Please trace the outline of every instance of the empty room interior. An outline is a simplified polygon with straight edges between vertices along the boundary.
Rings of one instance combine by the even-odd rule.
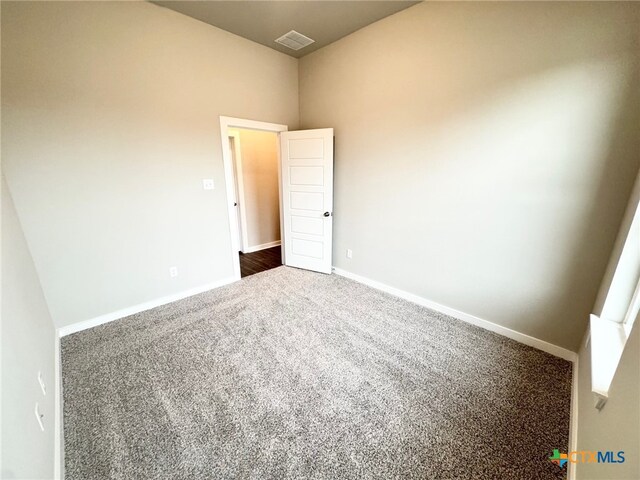
[[[241,1],[1,1],[1,398],[0,479],[640,479],[640,2]]]

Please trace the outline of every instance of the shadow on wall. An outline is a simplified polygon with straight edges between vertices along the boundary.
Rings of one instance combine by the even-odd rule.
[[[638,97],[637,12],[623,5],[421,4],[300,60],[302,128],[334,125],[337,137],[336,186],[336,252],[352,247],[356,254],[351,262],[336,254],[337,266],[575,351],[585,328],[639,164]],[[394,261],[381,263],[373,260],[386,257],[393,251]]]
[[[568,258],[558,302],[551,305],[558,317],[564,314],[579,315],[583,320],[583,332],[575,341],[578,348],[589,321],[589,315],[592,311],[621,223],[636,178],[640,169],[640,60],[637,54],[624,65],[628,68],[619,88],[618,112],[615,110],[608,136],[609,143],[603,153],[604,160],[588,213],[585,217],[582,226],[582,233],[575,237],[574,255]],[[584,298],[584,308],[578,311],[564,312],[564,306],[570,298]],[[607,255],[593,255],[599,252],[607,252]],[[583,279],[581,283],[575,279]]]
[[[435,160],[423,165],[425,175],[413,175],[408,183],[400,168],[394,173],[379,171],[373,178],[379,192],[386,188],[401,194],[387,199],[388,218],[392,218],[391,211],[416,202],[413,192],[426,188],[435,193],[431,201],[409,213],[408,223],[439,235],[440,250],[457,245],[459,267],[450,271],[457,272],[483,258],[487,268],[475,269],[477,288],[466,292],[479,304],[487,300],[486,281],[511,294],[500,299],[504,308],[524,326],[546,318],[546,329],[557,332],[553,342],[577,347],[593,305],[640,161],[637,126],[640,122],[637,66],[627,56],[556,68],[494,93],[482,103],[420,135],[425,150],[432,152]],[[569,330],[554,328],[554,321],[568,317],[574,319]],[[439,274],[446,276],[452,259],[442,257]],[[411,252],[429,263],[429,254],[416,245]],[[504,201],[517,203],[517,209],[504,208]],[[577,212],[571,198],[583,200]],[[470,242],[468,230],[481,234]],[[446,177],[458,179],[453,190]],[[440,217],[437,212],[449,209],[450,215]],[[531,334],[544,338],[545,332],[539,330]],[[448,282],[454,283],[457,277],[452,272]],[[568,333],[574,340],[561,340]]]

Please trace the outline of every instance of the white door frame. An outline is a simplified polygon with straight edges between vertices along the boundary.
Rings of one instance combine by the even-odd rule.
[[[235,187],[234,191],[237,196],[236,200],[238,204],[239,219],[238,223],[241,252],[246,253],[249,247],[248,241],[247,218],[245,199],[244,185],[242,165],[242,155],[240,143],[240,132],[237,130],[229,130],[228,137],[229,139],[233,138],[234,142],[233,148],[232,163],[235,158],[235,164],[233,165],[234,173]]]
[[[258,121],[224,116],[220,116],[221,140],[227,197],[231,254],[234,272],[234,279],[238,280],[241,278],[239,254],[240,245],[238,245],[239,221],[234,203],[236,199],[234,194],[235,190],[233,164],[232,156],[229,144],[229,128],[237,128],[264,131],[279,133],[284,131],[288,131],[288,126],[279,124]],[[278,146],[278,175],[281,239],[284,240],[282,229],[283,220],[282,201],[281,174],[280,161],[279,142],[277,142]],[[283,264],[285,261],[284,254],[284,241],[281,247],[283,258]]]

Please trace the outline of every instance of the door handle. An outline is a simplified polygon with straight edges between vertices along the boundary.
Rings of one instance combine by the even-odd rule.
[[[323,216],[326,217],[332,216],[331,215],[331,213],[329,212],[324,212]]]

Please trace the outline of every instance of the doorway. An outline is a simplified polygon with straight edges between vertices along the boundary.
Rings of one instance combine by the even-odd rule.
[[[278,133],[288,130],[288,126],[227,117],[220,117],[226,182],[229,205],[230,230],[235,274],[236,278],[241,278],[282,265],[284,261],[282,253],[282,213],[280,183],[279,150]]]
[[[237,240],[239,247],[241,278],[280,266],[282,262],[280,249],[281,243],[278,159],[278,135],[274,132],[231,127],[228,131],[229,146],[233,162],[235,206],[238,222]]]
[[[334,136],[332,127],[288,132],[288,126],[221,116],[220,120],[224,168],[228,205],[230,242],[234,274],[234,278],[239,280],[242,275],[241,256],[253,254],[252,247],[259,252],[266,251],[260,256],[267,257],[267,248],[280,249],[280,260],[275,257],[254,259],[258,263],[262,263],[262,271],[281,264],[328,274],[332,272],[333,180]],[[275,145],[278,180],[278,214],[280,237],[280,246],[274,245],[279,241],[269,240],[252,246],[248,212],[241,211],[248,208],[246,170],[243,165],[242,131],[276,133]],[[253,268],[247,268],[245,274],[256,273],[256,264]],[[273,208],[270,216],[275,217]],[[277,229],[272,225],[271,232]]]

